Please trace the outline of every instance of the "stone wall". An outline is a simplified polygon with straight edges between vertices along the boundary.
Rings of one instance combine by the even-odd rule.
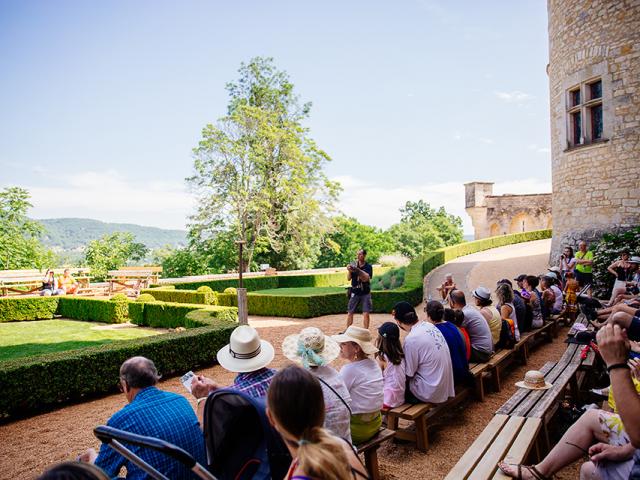
[[[604,232],[625,229],[640,223],[640,0],[548,0],[550,62],[548,68],[550,91],[553,200],[553,223],[552,261],[556,260],[557,254],[563,245],[575,245],[579,239],[596,240]],[[602,83],[603,140],[595,143],[570,147],[567,140],[568,120],[568,89],[594,78],[600,78]]]

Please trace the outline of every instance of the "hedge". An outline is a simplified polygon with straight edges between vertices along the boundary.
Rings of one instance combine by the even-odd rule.
[[[28,413],[54,407],[62,402],[81,399],[90,395],[104,394],[116,391],[120,365],[131,356],[143,356],[152,359],[163,376],[182,373],[213,362],[218,350],[228,343],[230,335],[237,323],[218,319],[209,326],[191,329],[184,332],[172,333],[51,354],[0,362],[0,417]]]
[[[233,321],[237,320],[237,308],[225,306],[204,306],[201,304],[190,304],[159,302],[141,303],[133,302],[129,304],[130,310],[130,318],[131,322],[142,326],[147,326],[157,328],[174,328],[179,327],[192,328],[196,326],[202,326],[185,320],[188,313],[199,310],[204,310],[213,318],[226,321]]]
[[[22,321],[29,320],[52,319],[58,307],[58,302],[60,297],[55,296],[51,297],[32,297],[22,298],[12,297],[0,298],[0,322]]]
[[[208,286],[218,293],[229,287],[238,288],[238,279],[220,279],[218,280],[210,280],[197,282],[181,283],[174,283],[175,288],[179,290],[195,290],[202,286]],[[250,291],[278,288],[278,276],[264,276],[262,277],[252,277],[243,279],[243,287]]]
[[[77,297],[69,296],[60,296],[59,299],[58,309],[56,313],[64,317],[74,319],[88,321],[95,321],[109,323],[122,323],[127,321],[129,310],[129,301],[125,298],[118,298],[114,297],[110,300]]]
[[[186,290],[168,289],[161,287],[157,288],[142,289],[140,294],[151,294],[158,301],[178,303],[212,305],[216,304],[216,293],[212,291],[210,292],[200,292],[195,290]]]

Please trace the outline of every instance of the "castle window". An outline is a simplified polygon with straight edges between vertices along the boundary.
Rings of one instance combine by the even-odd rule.
[[[567,92],[567,111],[568,129],[567,140],[569,148],[577,146],[584,145],[603,140],[603,116],[602,93],[602,83],[601,79],[592,79],[577,86],[570,88]]]

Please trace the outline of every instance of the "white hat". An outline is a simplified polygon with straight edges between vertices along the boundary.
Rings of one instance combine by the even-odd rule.
[[[524,381],[516,382],[516,387],[534,390],[545,390],[551,388],[553,384],[546,382],[542,372],[535,370],[530,370],[525,373]]]
[[[638,256],[633,256],[627,261],[630,263],[635,263],[640,264],[640,257]]]
[[[229,371],[237,373],[252,372],[261,369],[270,363],[274,357],[274,348],[269,342],[260,339],[258,333],[253,327],[246,325],[240,325],[231,334],[230,339],[230,343],[218,351],[217,356],[217,360],[222,367]]]
[[[369,330],[359,327],[353,326],[348,327],[344,333],[332,336],[332,339],[339,343],[353,342],[359,345],[365,354],[371,355],[377,352],[378,348],[371,343],[372,339],[372,336]]]
[[[310,366],[322,366],[330,363],[338,357],[340,352],[340,346],[330,337],[325,335],[319,328],[313,327],[307,327],[297,334],[290,335],[285,338],[282,344],[283,353],[288,359],[301,364],[306,368]]]
[[[551,271],[544,275],[544,276],[558,280],[556,279],[558,278],[556,273],[552,271]]]
[[[559,267],[557,266],[553,266],[549,268],[548,267],[548,271],[557,273],[561,273],[561,271]]]
[[[475,290],[472,292],[472,296],[479,299],[486,300],[490,300],[491,298],[491,292],[488,288],[480,286]]]

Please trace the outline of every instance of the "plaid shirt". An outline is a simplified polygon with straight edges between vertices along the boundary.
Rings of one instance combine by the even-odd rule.
[[[266,368],[262,368],[254,372],[240,373],[235,378],[234,383],[230,388],[234,390],[242,392],[252,397],[259,399],[266,397],[269,386],[277,370]]]
[[[109,420],[106,425],[129,432],[162,439],[180,447],[188,452],[201,464],[206,464],[206,459],[203,435],[193,408],[185,397],[177,394],[160,390],[154,387],[148,387],[138,392],[133,401],[117,412]],[[187,467],[165,455],[147,448],[129,445],[124,445],[134,453],[169,478],[174,479],[188,479],[197,478]],[[103,469],[112,478],[117,476],[122,466],[127,468],[127,479],[147,479],[149,475],[103,443],[95,464]]]

